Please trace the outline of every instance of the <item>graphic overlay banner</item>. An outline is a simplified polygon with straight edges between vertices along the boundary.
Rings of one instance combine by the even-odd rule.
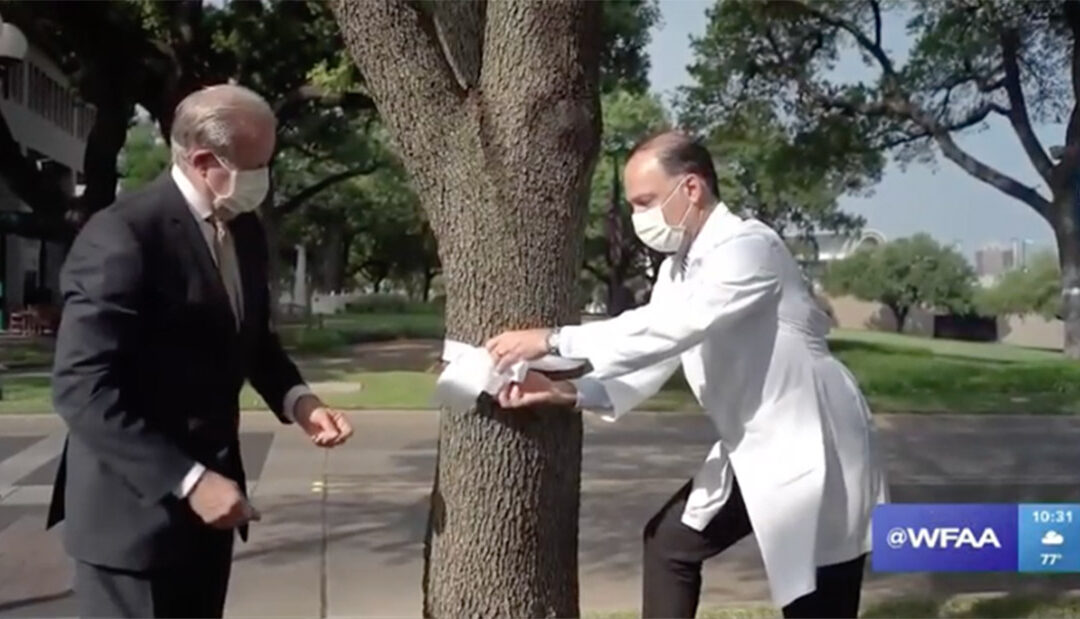
[[[1024,572],[1046,572],[1051,573],[1080,572],[1080,504],[1023,504],[1018,506],[1019,543],[1018,552],[1019,571]]]
[[[1013,571],[1017,570],[1017,506],[1008,504],[883,504],[875,509],[872,520],[873,551],[872,564],[874,570],[892,572]]]

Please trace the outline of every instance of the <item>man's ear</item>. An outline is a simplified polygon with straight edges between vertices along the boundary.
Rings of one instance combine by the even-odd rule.
[[[189,159],[191,167],[201,172],[217,164],[213,155],[213,154],[205,150],[200,151],[196,151]]]

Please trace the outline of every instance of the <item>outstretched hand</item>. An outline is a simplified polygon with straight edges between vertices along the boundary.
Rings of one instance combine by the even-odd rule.
[[[519,361],[528,361],[537,359],[548,354],[548,340],[551,329],[531,329],[530,330],[508,331],[490,339],[485,345],[495,362],[495,368],[497,372],[503,372]]]
[[[330,448],[342,444],[353,434],[353,430],[347,418],[341,411],[327,407],[319,399],[312,396],[305,396],[297,403],[296,422],[317,446]]]

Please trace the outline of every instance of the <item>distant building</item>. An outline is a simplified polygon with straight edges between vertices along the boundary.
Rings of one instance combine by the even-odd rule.
[[[95,118],[95,108],[80,101],[63,73],[43,52],[31,43],[23,60],[6,62],[0,76],[0,113],[24,153],[35,160],[39,170],[46,170],[56,175],[66,190],[75,196],[83,172],[82,165],[87,136]],[[10,313],[23,309],[28,303],[57,301],[59,268],[63,259],[64,246],[11,235],[0,234],[0,329],[6,328]],[[28,207],[0,180],[0,211],[29,211]]]
[[[986,285],[991,285],[1007,272],[1017,269],[1022,269],[1026,267],[1029,246],[1031,241],[1014,238],[1008,245],[1000,243],[993,243],[985,245],[975,251],[975,270],[980,282]]]

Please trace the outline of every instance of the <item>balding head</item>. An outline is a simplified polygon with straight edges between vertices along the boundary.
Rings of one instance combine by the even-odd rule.
[[[205,88],[192,93],[182,100],[176,109],[171,132],[171,140],[174,162],[181,163],[197,150],[205,150],[245,168],[239,160],[245,158],[239,151],[249,148],[263,152],[268,141],[272,152],[274,133],[276,129],[276,117],[267,102],[255,92],[241,86],[230,84],[223,84]]]
[[[237,200],[243,201],[246,209],[254,199],[264,199],[268,182],[267,168],[275,148],[276,119],[272,110],[263,98],[247,88],[230,84],[222,84],[202,89],[187,96],[176,108],[171,133],[171,144],[174,164],[179,168],[208,203],[221,204],[231,200],[233,210],[240,210]]]
[[[671,243],[677,243],[684,247],[695,238],[717,202],[717,180],[711,157],[705,148],[687,135],[674,131],[668,131],[643,140],[631,150],[623,174],[626,197],[633,208],[635,229],[643,242],[659,251],[674,252],[677,248]],[[663,219],[657,220],[656,213]]]
[[[669,176],[676,177],[689,174],[697,175],[711,193],[713,198],[719,197],[717,176],[711,154],[698,140],[683,132],[676,130],[669,130],[649,137],[641,141],[631,149],[628,160],[639,155],[643,157],[655,157],[657,163]]]

